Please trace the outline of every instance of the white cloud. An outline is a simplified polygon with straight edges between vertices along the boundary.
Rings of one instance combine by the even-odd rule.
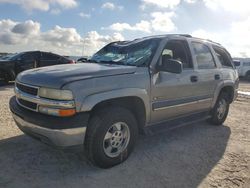
[[[32,35],[37,35],[40,31],[40,23],[36,22],[31,21],[33,20],[29,20],[27,21],[26,21],[22,23],[18,23],[13,27],[12,32],[15,33],[19,34]]]
[[[181,0],[141,0],[142,2],[143,3],[141,8],[143,9],[144,8],[147,6],[151,6],[151,5],[162,8],[168,8],[172,9],[179,5],[179,4]]]
[[[101,8],[106,9],[114,10],[115,9],[115,5],[114,4],[110,2],[105,2],[107,3],[102,4]]]
[[[186,2],[192,4],[197,2],[199,0],[183,0]]]
[[[42,11],[46,11],[50,10],[51,6],[58,6],[62,8],[62,9],[66,9],[73,8],[77,6],[77,1],[75,0],[10,0],[0,0],[0,4],[1,3],[15,4],[20,6],[24,9],[28,11],[38,10]]]
[[[172,16],[173,17],[176,15],[172,12],[155,12],[150,15],[154,18],[151,20],[151,24],[154,31],[167,32],[175,31],[176,27],[172,20]]]
[[[5,20],[0,20],[0,32],[7,32],[11,30],[16,24],[17,23],[9,19],[3,19]]]
[[[205,4],[205,6],[209,8],[209,9],[221,11],[221,10],[238,13],[240,14],[249,13],[250,11],[250,6],[248,6],[249,2],[249,0],[204,0],[200,0],[201,1]],[[152,6],[164,9],[168,8],[169,9],[173,9],[180,5],[181,1],[192,4],[199,2],[199,0],[146,0],[141,0],[142,4],[140,6],[141,9],[144,10],[148,7],[152,7]]]
[[[231,33],[229,43],[230,48],[232,48],[232,50],[235,56],[246,56],[250,57],[250,39],[249,35],[250,31],[250,16],[244,20],[236,22],[234,22],[231,24],[231,28],[230,33]]]
[[[154,31],[157,32],[170,32],[175,30],[176,28],[175,24],[173,23],[172,18],[176,15],[172,12],[154,12],[150,14],[151,18],[149,21],[143,20],[142,20],[134,25],[131,25],[127,23],[115,23],[111,25],[107,28],[101,28],[104,29],[110,29],[115,31],[119,31],[119,32],[127,30],[130,31],[140,31],[148,33],[150,33]]]
[[[212,40],[217,41],[215,40],[219,37],[215,36],[215,34],[209,32],[202,29],[199,29],[194,31],[190,34],[194,37],[195,37],[199,38]]]
[[[31,50],[38,50],[49,51],[60,54],[65,55],[82,55],[83,49],[84,47],[84,55],[91,55],[103,46],[111,41],[124,40],[124,37],[119,33],[115,33],[112,35],[101,35],[95,31],[90,31],[84,38],[79,34],[75,28],[64,28],[56,25],[53,29],[43,32],[40,29],[40,23],[29,20],[22,22],[17,22],[7,19],[9,20],[0,20],[0,47],[1,51],[14,52],[26,51]]]
[[[217,32],[215,33],[203,30],[204,29],[199,29],[193,32],[192,35],[193,36],[206,39],[210,39],[216,42],[218,42],[222,44],[231,53],[232,57],[250,57],[250,40],[249,36],[250,30],[250,15],[247,19],[236,22],[233,22],[230,29],[226,31],[222,32]]]
[[[92,15],[82,12],[80,12],[79,15],[80,17],[85,18],[90,18],[91,16]]]
[[[102,4],[101,8],[103,9],[116,10],[114,9],[122,10],[123,8],[123,6],[119,6],[114,4],[115,3],[107,2],[103,4]]]
[[[98,49],[99,49],[105,45],[111,42],[116,41],[123,41],[124,39],[124,37],[119,33],[115,33],[111,36],[107,35],[106,36],[98,34],[96,31],[89,31],[86,36],[83,38],[84,54],[93,54]]]
[[[125,23],[115,23],[109,26],[109,29],[121,32],[122,31],[126,30],[135,31],[141,31],[150,33],[151,31],[150,32],[151,27],[150,22],[142,20],[138,23],[137,23],[133,26],[129,25],[131,24]]]
[[[24,44],[25,44],[29,38],[33,37],[39,34],[40,30],[40,25],[38,22],[34,22],[31,20],[26,21],[22,23],[15,22],[11,20],[7,19],[9,20],[0,20],[0,43],[5,45],[19,44],[17,43]]]
[[[81,37],[77,32],[75,28],[63,28],[59,26],[55,26],[55,28],[44,33],[42,33],[41,38],[41,39],[59,47],[67,47],[68,45],[75,44],[79,44],[81,41]]]
[[[243,13],[249,13],[250,11],[249,0],[236,0],[238,1],[232,0],[203,0],[206,6],[211,9],[216,10],[223,10],[232,12]]]
[[[59,15],[61,12],[61,10],[56,8],[57,9],[51,9],[50,13],[54,15]]]

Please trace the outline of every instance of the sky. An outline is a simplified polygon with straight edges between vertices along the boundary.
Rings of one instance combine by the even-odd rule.
[[[250,2],[246,0],[140,0],[72,0],[0,0],[0,52],[18,52],[32,50],[39,50],[48,51],[64,55],[91,55],[107,43],[119,40],[132,40],[136,38],[153,35],[164,34],[181,33],[212,40],[221,44],[226,47],[233,57],[250,57]]]

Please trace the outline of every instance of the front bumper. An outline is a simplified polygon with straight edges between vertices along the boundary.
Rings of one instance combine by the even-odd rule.
[[[18,105],[15,97],[12,97],[9,104],[12,115],[18,127],[25,133],[30,136],[50,145],[58,147],[66,147],[78,145],[82,145],[84,142],[86,132],[86,128],[88,120],[89,115],[85,113],[80,113],[72,117],[63,118],[61,117],[55,117],[47,115],[42,114],[28,110]]]

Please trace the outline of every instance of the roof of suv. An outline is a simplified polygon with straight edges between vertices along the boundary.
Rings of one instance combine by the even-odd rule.
[[[221,46],[221,44],[220,44],[208,39],[204,39],[195,37],[190,36],[192,35],[186,34],[168,34],[164,35],[159,35],[149,36],[141,38],[138,38],[134,40],[130,41],[124,41],[126,44],[126,42],[129,43],[134,43],[146,40],[155,39],[171,38],[174,39],[179,38],[186,39],[190,39],[190,38],[199,40],[204,42],[208,42],[213,44],[216,45]]]

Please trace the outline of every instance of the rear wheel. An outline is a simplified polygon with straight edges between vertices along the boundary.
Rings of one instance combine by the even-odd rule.
[[[128,110],[124,108],[118,107],[107,107],[100,111],[95,113],[92,117],[88,126],[85,142],[85,148],[87,156],[93,164],[102,168],[108,168],[121,163],[126,160],[132,151],[136,142],[138,135],[138,129],[136,120],[132,113]]]
[[[225,121],[228,114],[229,108],[228,95],[225,93],[221,93],[219,96],[215,105],[211,112],[212,117],[209,120],[210,123],[216,125],[222,125],[224,121]]]
[[[0,71],[2,72],[0,74],[2,79],[1,80],[6,84],[8,84],[10,80],[10,77],[8,73],[4,71]]]

